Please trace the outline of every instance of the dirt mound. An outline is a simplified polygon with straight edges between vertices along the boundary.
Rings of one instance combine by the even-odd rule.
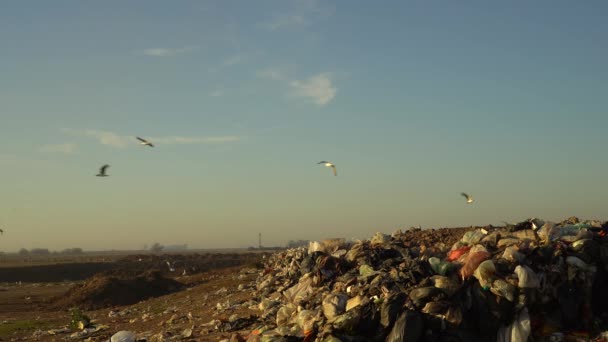
[[[186,286],[177,281],[163,277],[160,272],[149,272],[135,277],[126,277],[114,274],[97,275],[91,278],[81,285],[76,285],[69,290],[62,296],[54,301],[54,307],[58,309],[63,308],[77,307],[88,310],[93,310],[106,307],[126,305],[130,305],[152,297],[157,297],[181,290]]]

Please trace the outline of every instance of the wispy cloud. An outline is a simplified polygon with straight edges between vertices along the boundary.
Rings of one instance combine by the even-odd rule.
[[[321,73],[302,81],[296,80],[290,82],[290,86],[292,87],[292,94],[297,97],[303,97],[312,99],[313,102],[318,105],[326,105],[335,97],[337,90],[332,84],[330,73]]]
[[[219,63],[219,65],[208,68],[209,72],[217,72],[223,69],[231,67],[236,65],[245,63],[248,57],[247,55],[241,54],[238,54],[227,57]]]
[[[272,68],[268,68],[260,70],[257,71],[256,74],[258,77],[268,79],[279,81],[283,81],[287,80],[287,78],[284,71],[279,68],[273,67]]]
[[[58,153],[71,154],[75,152],[76,152],[77,148],[76,144],[70,143],[65,143],[64,144],[46,145],[42,146],[39,150],[40,152],[49,153]]]
[[[209,94],[209,96],[214,97],[220,97],[224,95],[224,91],[220,89],[218,89],[211,91]]]
[[[245,58],[243,55],[235,55],[230,57],[229,57],[224,60],[221,65],[224,67],[232,66],[243,62]]]
[[[290,88],[289,93],[290,96],[311,99],[313,103],[323,106],[331,102],[336,95],[337,89],[332,83],[332,73],[320,73],[312,76],[304,80],[290,80],[287,75],[277,68],[269,68],[261,70],[256,73],[258,77],[277,81],[286,82],[286,85]]]
[[[87,137],[95,139],[100,144],[116,148],[124,148],[130,146],[134,146],[140,143],[135,138],[135,136],[127,136],[108,131],[92,130],[82,130],[64,129],[65,132],[75,135]],[[238,136],[166,136],[164,137],[144,137],[154,143],[160,145],[185,144],[212,144],[236,142],[242,139]]]
[[[191,52],[197,48],[194,46],[188,46],[181,48],[151,48],[143,50],[142,52],[144,55],[158,57],[168,57]]]
[[[172,144],[214,144],[234,142],[240,141],[242,137],[236,136],[220,136],[198,137],[190,137],[174,136],[165,137],[151,138],[151,140],[159,144],[163,144],[167,145]]]
[[[321,0],[295,0],[290,2],[293,4],[291,9],[282,13],[274,14],[271,19],[268,20],[261,23],[261,26],[273,31],[283,29],[309,26],[316,20],[321,17],[327,17],[332,15],[335,11],[335,7],[328,6],[327,4],[321,4]]]
[[[287,27],[301,26],[305,26],[310,23],[301,15],[293,14],[280,14],[274,16],[273,19],[267,21],[263,23],[263,26],[270,30],[276,30]]]
[[[82,135],[93,138],[103,145],[119,148],[123,148],[128,146],[133,141],[133,137],[123,136],[117,134],[113,132],[108,131],[90,130],[83,130]]]

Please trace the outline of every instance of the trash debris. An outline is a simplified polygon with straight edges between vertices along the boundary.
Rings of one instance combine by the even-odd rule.
[[[132,332],[128,331],[119,331],[111,337],[110,341],[113,342],[135,342],[136,340],[136,334]]]
[[[398,230],[391,235],[376,233],[368,240],[346,241],[342,239],[310,242],[307,247],[299,247],[278,252],[265,259],[265,271],[260,273],[253,289],[259,298],[260,317],[246,323],[253,328],[248,341],[287,341],[291,338],[307,341],[429,341],[495,340],[502,341],[524,341],[531,337],[539,341],[562,338],[590,338],[608,331],[608,316],[605,312],[608,296],[605,289],[608,284],[608,224],[572,219],[558,223],[532,219],[501,227],[446,229],[420,229]]]

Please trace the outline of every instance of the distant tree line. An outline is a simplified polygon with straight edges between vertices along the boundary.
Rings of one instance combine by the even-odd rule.
[[[44,256],[51,255],[78,255],[83,253],[83,248],[69,248],[59,251],[55,251],[51,252],[48,248],[33,248],[29,250],[25,248],[21,248],[17,254],[24,256],[33,255]]]
[[[157,242],[155,242],[150,248],[149,250],[154,253],[161,253],[164,248],[164,246]]]

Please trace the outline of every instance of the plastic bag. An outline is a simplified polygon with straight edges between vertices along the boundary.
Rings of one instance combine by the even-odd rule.
[[[517,231],[509,234],[512,235],[512,236],[521,240],[529,240],[536,241],[537,237],[533,229],[526,229],[524,230]]]
[[[588,239],[593,238],[593,232],[589,230],[592,226],[585,224],[567,224],[562,226],[555,226],[551,233],[551,241],[559,240],[569,242],[573,242],[577,241],[581,239]]]
[[[475,245],[469,250],[469,255],[472,254],[479,252],[488,252],[488,250],[483,245],[479,244]]]
[[[335,238],[333,239],[328,239],[321,241],[321,245],[323,249],[322,251],[328,254],[332,254],[338,250],[342,247],[346,246],[346,243],[344,238]]]
[[[277,326],[281,326],[286,325],[291,322],[295,315],[297,310],[297,308],[294,304],[290,303],[289,304],[282,306],[278,311],[276,315],[276,322]]]
[[[304,333],[306,335],[308,331],[309,332],[313,331],[316,320],[317,312],[310,310],[303,310],[299,312],[296,320],[297,324]]]
[[[455,326],[459,326],[462,322],[463,318],[463,314],[462,310],[460,306],[450,306],[445,316],[446,321],[447,321]]]
[[[441,261],[439,258],[435,257],[431,257],[428,261],[431,266],[431,267],[435,273],[441,275],[445,275],[451,271],[453,269],[454,265],[449,262],[445,261]]]
[[[356,310],[352,310],[341,315],[336,317],[331,323],[333,327],[337,330],[354,332],[354,331],[358,330],[361,319],[360,311]]]
[[[346,311],[350,311],[350,310],[359,306],[365,303],[366,303],[363,296],[358,295],[356,296],[351,298],[347,300],[346,307]]]
[[[433,283],[435,287],[441,290],[449,297],[450,297],[456,293],[460,287],[460,284],[457,280],[443,276],[436,275],[430,278]]]
[[[527,308],[525,308],[520,311],[519,315],[515,317],[513,323],[505,327],[501,327],[498,331],[497,338],[497,342],[516,342],[527,341],[530,335],[531,331],[531,323]]]
[[[111,337],[110,341],[113,342],[135,342],[136,340],[136,334],[130,331],[119,331]]]
[[[470,246],[466,246],[451,251],[448,253],[448,257],[445,259],[449,261],[454,261],[459,259],[461,257],[467,253],[468,253],[471,248]]]
[[[374,270],[371,266],[367,265],[364,264],[359,267],[359,272],[360,276],[365,277],[370,277],[375,275],[379,273],[380,272],[374,271]]]
[[[295,285],[288,289],[283,292],[283,294],[286,298],[289,303],[299,304],[303,299],[307,298],[309,294],[313,292],[312,283],[313,279],[310,273],[308,273],[300,278],[299,282]]]
[[[496,279],[492,284],[490,291],[496,295],[506,299],[511,302],[514,302],[517,289],[512,285],[501,279]]]
[[[337,316],[343,314],[345,311],[348,298],[345,294],[340,293],[336,294],[330,294],[325,297],[322,302],[322,309],[323,313],[327,319],[331,321],[333,319]]]
[[[522,263],[525,258],[525,255],[519,252],[519,251],[518,247],[512,245],[506,248],[502,256],[502,258],[510,262]]]
[[[586,272],[595,273],[597,270],[596,266],[592,265],[590,265],[581,260],[580,258],[572,256],[568,256],[566,259],[566,263],[576,268],[576,269],[581,270]]]
[[[422,317],[418,313],[411,311],[406,311],[400,315],[391,331],[385,341],[388,342],[399,342],[418,341],[422,338],[423,334],[424,323]]]
[[[460,241],[458,241],[452,245],[451,250],[455,250],[459,249],[463,247],[468,247],[468,246],[459,240]]]
[[[463,267],[460,269],[459,274],[463,280],[469,278],[474,272],[481,262],[487,259],[492,255],[486,251],[482,251],[473,253],[471,251],[465,260]]]
[[[261,311],[265,311],[271,308],[280,304],[280,302],[265,298],[263,299],[262,299],[258,305],[259,310]]]
[[[311,254],[315,252],[324,252],[323,247],[321,243],[317,241],[311,241],[310,243],[309,241],[308,254]]]
[[[364,247],[362,243],[357,243],[352,246],[351,246],[350,250],[346,253],[345,258],[348,262],[354,262],[358,258],[364,255],[365,255],[365,251]]]
[[[514,272],[517,276],[519,281],[517,286],[520,288],[540,288],[540,281],[538,277],[535,273],[530,267],[526,266],[519,265],[515,268]]]
[[[382,304],[380,310],[380,324],[386,328],[391,327],[397,317],[402,310],[406,300],[407,296],[403,293],[397,293],[395,294],[391,294]]]
[[[492,281],[495,273],[496,273],[496,269],[494,264],[492,260],[486,260],[481,262],[474,272],[473,276],[478,280],[480,284],[483,288],[488,289],[492,285]]]
[[[499,248],[507,247],[512,245],[516,245],[520,243],[521,242],[519,239],[511,237],[505,237],[507,238],[503,238],[498,241],[497,246]]]
[[[472,230],[474,231],[469,231],[464,234],[460,241],[468,245],[474,245],[478,243],[485,235],[481,230]]]
[[[450,303],[444,302],[432,301],[434,302],[429,302],[423,307],[422,312],[426,314],[437,315],[444,315],[447,311],[449,309]]]
[[[409,297],[417,307],[421,307],[425,304],[441,294],[444,296],[442,291],[434,287],[424,287],[422,288],[416,288],[410,292]]]
[[[387,235],[377,232],[371,239],[370,241],[372,245],[383,245],[386,243],[390,240],[390,237]]]

